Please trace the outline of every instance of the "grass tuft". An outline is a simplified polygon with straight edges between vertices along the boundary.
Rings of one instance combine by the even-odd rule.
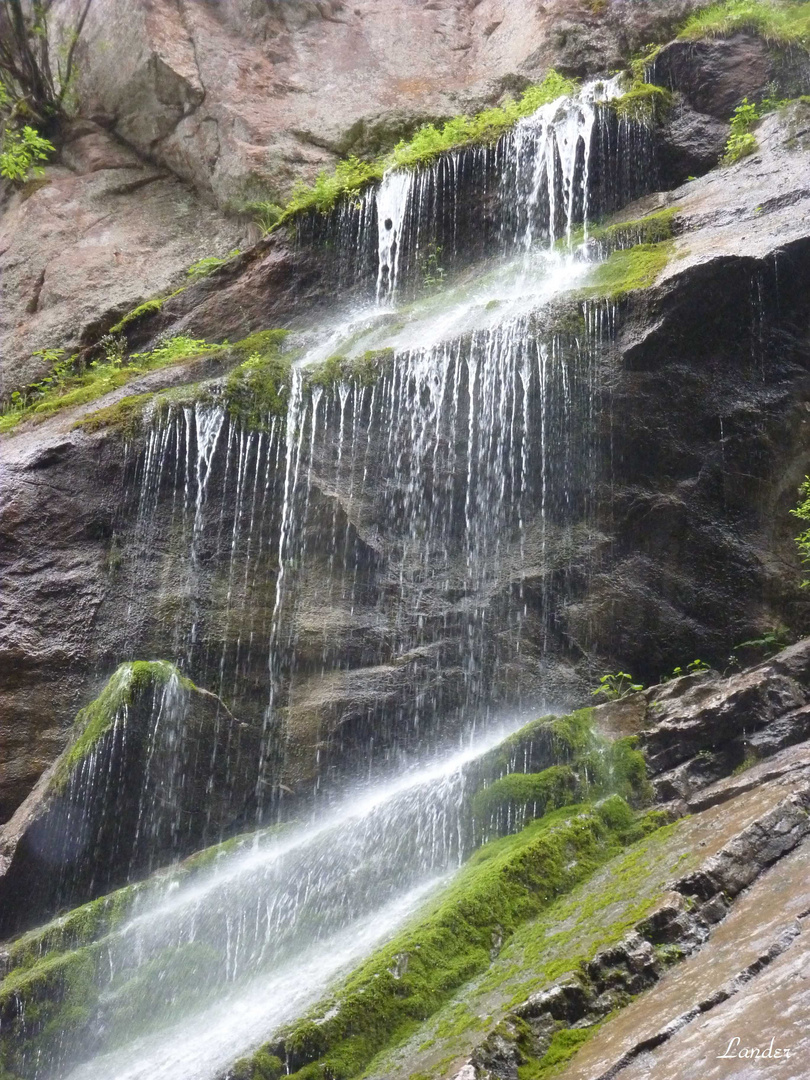
[[[725,0],[693,15],[688,19],[679,34],[681,38],[696,40],[704,38],[729,36],[736,33],[745,32],[756,34],[771,44],[781,46],[801,45],[810,49],[810,3],[779,3],[762,0]]]

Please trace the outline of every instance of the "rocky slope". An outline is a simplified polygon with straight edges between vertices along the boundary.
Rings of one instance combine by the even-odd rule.
[[[81,45],[80,110],[42,179],[0,194],[0,398],[46,374],[57,351],[100,357],[102,339],[148,360],[131,380],[119,355],[106,395],[27,420],[0,442],[0,934],[10,935],[269,818],[288,819],[348,781],[449,741],[481,686],[491,709],[584,704],[602,672],[623,669],[653,688],[596,711],[601,737],[637,736],[652,787],[636,774],[619,811],[577,774],[562,803],[583,796],[591,847],[577,848],[577,819],[560,818],[559,833],[577,852],[520,926],[483,926],[490,963],[413,1016],[397,1047],[369,1033],[368,1075],[543,1080],[554,1067],[573,1080],[688,1075],[698,1054],[706,1076],[742,1076],[712,1054],[753,1020],[792,1052],[773,1071],[796,1080],[806,1037],[792,1021],[808,1007],[798,975],[805,958],[810,748],[810,650],[807,640],[744,672],[738,667],[775,643],[807,637],[810,615],[790,513],[810,455],[810,105],[807,51],[778,49],[751,31],[699,42],[667,41],[698,0],[516,3],[494,0],[221,2],[95,0]],[[631,202],[600,223],[589,241],[609,258],[548,308],[548,328],[527,318],[526,339],[583,362],[588,407],[565,385],[565,420],[578,426],[559,509],[543,494],[521,505],[519,557],[507,536],[476,579],[446,537],[447,583],[436,588],[429,561],[408,560],[404,519],[417,497],[406,473],[423,432],[399,448],[391,347],[327,361],[307,382],[290,375],[290,360],[344,313],[338,232],[356,199],[261,238],[250,204],[283,202],[295,185],[350,154],[377,155],[422,124],[500,101],[555,69],[574,76],[607,75],[650,41],[663,45],[645,75],[667,89],[665,108],[638,116],[606,111],[602,138],[630,148],[614,176],[645,172]],[[25,1037],[0,1067],[29,1069],[23,987],[58,1013],[74,991],[50,983],[49,957],[68,965],[109,928],[114,897],[48,928],[32,951],[10,945],[0,1015]],[[294,1031],[230,1073],[234,1080],[275,1080],[281,1070],[315,1076],[342,1019],[329,1004],[316,1040]],[[438,303],[492,273],[493,195],[479,192],[462,217],[461,269],[446,251]],[[755,152],[734,163],[721,160],[735,106],[771,93],[787,98],[754,127]],[[435,239],[407,304],[379,324],[386,344],[420,311],[442,251]],[[92,720],[123,672],[150,669],[136,695],[119,695],[91,740]],[[355,453],[366,393],[391,402],[388,417],[368,426],[364,456]],[[177,698],[184,753],[162,732],[167,680]],[[450,507],[470,517],[452,471],[432,463]],[[299,474],[307,478],[299,547],[290,556]],[[697,654],[718,670],[658,683]],[[206,277],[188,276],[189,265],[208,255],[231,256]],[[425,532],[445,512],[430,473]],[[296,392],[313,407],[295,414],[288,444],[279,433]],[[473,408],[434,448],[459,447]],[[55,854],[73,869],[70,888],[48,872]],[[181,340],[174,362],[149,368],[158,350]],[[527,755],[522,768],[531,776],[557,759]],[[56,22],[70,19],[76,0],[56,0]],[[280,589],[285,573],[297,581],[295,604]]]
[[[627,210],[626,217],[666,205],[678,213],[673,255],[656,286],[623,304],[616,349],[609,361],[602,415],[613,419],[600,437],[612,447],[612,474],[601,495],[596,532],[581,554],[582,577],[574,577],[555,617],[563,664],[560,686],[572,686],[571,662],[582,672],[619,663],[652,681],[694,652],[721,663],[737,642],[783,622],[800,629],[806,617],[789,511],[806,468],[808,429],[806,417],[810,240],[806,232],[807,106],[797,105],[762,122],[759,154]],[[124,481],[124,445],[114,431],[75,429],[81,416],[131,394],[216,373],[216,360],[153,374],[97,402],[64,413],[4,441],[2,474],[6,560],[3,629],[7,671],[2,690],[8,717],[4,792],[10,812],[60,745],[63,727],[98,688],[105,670],[134,655],[172,656],[173,622],[150,617],[161,592],[146,599],[137,582],[143,567],[126,556],[129,533],[136,526],[137,492]],[[193,285],[134,333],[145,348],[159,334],[231,339],[325,305],[330,283],[314,255],[273,236],[199,285]],[[403,668],[378,672],[389,681],[408,676]],[[166,564],[165,603],[172,603],[171,572]],[[542,594],[543,569],[534,581],[529,596]],[[374,670],[368,672],[369,692],[375,693]],[[356,613],[358,633],[368,616]]]
[[[374,1077],[437,1076],[465,1080],[513,1080],[520,1075],[561,1075],[572,1080],[693,1075],[695,1068],[713,1077],[747,1076],[739,1058],[719,1059],[735,1036],[739,1047],[785,1047],[790,1053],[768,1062],[768,1070],[785,1079],[803,1076],[807,990],[798,974],[807,960],[807,879],[810,761],[807,714],[809,644],[807,640],[756,667],[725,679],[711,672],[682,678],[595,710],[594,722],[605,731],[637,731],[658,796],[675,822],[621,854],[537,918],[519,927],[505,946],[494,950],[488,971],[468,983],[410,1037],[376,1059],[368,1073]],[[341,990],[328,1005],[340,1012]]]

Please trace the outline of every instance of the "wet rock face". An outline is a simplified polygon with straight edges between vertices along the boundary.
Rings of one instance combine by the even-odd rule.
[[[767,45],[762,39],[738,34],[728,38],[706,41],[676,41],[666,46],[657,56],[650,74],[650,80],[681,93],[692,109],[720,121],[727,121],[744,97],[754,100],[765,96],[777,71],[777,66]]]

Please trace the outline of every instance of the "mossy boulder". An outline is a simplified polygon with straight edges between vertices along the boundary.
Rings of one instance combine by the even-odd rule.
[[[3,831],[2,844],[9,864],[0,882],[0,934],[19,932],[59,909],[73,907],[141,877],[180,856],[218,840],[236,824],[254,780],[247,765],[257,753],[258,733],[237,721],[218,697],[198,687],[165,661],[136,661],[119,666],[93,702],[79,712],[67,747]],[[209,781],[217,795],[207,794]]]

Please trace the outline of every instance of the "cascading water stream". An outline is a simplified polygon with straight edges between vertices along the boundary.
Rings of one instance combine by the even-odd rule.
[[[33,1074],[40,1078],[64,1076],[67,1062],[96,1054],[69,1074],[72,1080],[176,1080],[176,1076],[213,1080],[236,1056],[316,998],[327,981],[401,922],[487,835],[486,821],[475,826],[470,810],[469,770],[483,767],[489,751],[508,731],[502,728],[458,754],[432,762],[350,798],[307,826],[259,831],[186,880],[169,878],[140,893],[125,923],[93,946],[97,956],[98,1003],[76,1046],[67,1032],[40,1060]],[[514,749],[506,771],[522,767],[530,746]]]
[[[282,818],[286,799],[320,793],[324,804],[312,825],[276,835],[265,830],[192,880],[146,892],[126,924],[99,942],[104,958],[98,1009],[88,1027],[27,1067],[26,1080],[61,1080],[69,1061],[81,1061],[70,1080],[209,1080],[317,999],[334,976],[388,935],[483,838],[474,833],[462,761],[417,768],[395,783],[379,779],[449,746],[465,746],[467,762],[481,752],[470,740],[483,729],[489,746],[497,718],[557,703],[547,667],[558,607],[598,546],[592,511],[610,440],[599,369],[612,334],[611,308],[595,303],[561,313],[554,303],[588,271],[584,259],[556,249],[578,224],[643,186],[621,163],[621,148],[647,137],[603,106],[618,89],[608,81],[541,108],[496,144],[447,155],[427,170],[391,173],[357,205],[339,207],[328,223],[352,273],[366,282],[375,302],[324,329],[292,373],[287,413],[250,430],[214,399],[172,407],[157,417],[133,469],[132,641],[156,625],[182,671],[219,696],[255,743],[255,751],[230,758],[230,738],[212,740],[211,776],[226,777],[217,795],[224,833]],[[456,267],[481,250],[500,256],[471,281],[462,274],[437,296],[412,296],[430,258]],[[360,362],[368,349],[376,358],[366,376],[319,378],[316,363],[336,353]],[[338,796],[360,776],[383,785],[353,803]],[[484,192],[487,218],[475,236],[474,209]],[[98,771],[90,760],[77,784],[97,785]],[[160,601],[147,600],[146,582],[161,582]],[[150,829],[145,798],[138,842]]]

